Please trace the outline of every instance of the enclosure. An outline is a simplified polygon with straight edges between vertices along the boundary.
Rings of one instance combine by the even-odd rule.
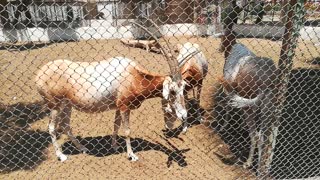
[[[1,1],[0,8],[1,25],[0,38],[0,179],[74,179],[78,178],[91,179],[271,179],[293,179],[320,178],[320,170],[320,46],[319,3],[311,1],[260,1],[182,0],[149,0],[143,1],[127,0],[103,1],[105,0],[57,1],[20,0],[14,1]],[[84,153],[80,152],[66,135],[61,135],[57,140],[68,159],[62,162],[58,160],[52,141],[52,135],[48,126],[52,120],[54,108],[50,108],[44,98],[51,89],[42,90],[36,78],[44,67],[50,67],[47,63],[60,59],[65,59],[74,62],[96,62],[102,64],[115,57],[125,57],[138,64],[144,81],[148,80],[148,73],[163,77],[174,77],[167,55],[173,55],[174,62],[182,51],[179,45],[184,45],[188,42],[199,50],[183,60],[189,61],[202,52],[208,64],[207,74],[203,73],[203,83],[199,107],[189,105],[190,100],[196,99],[192,89],[183,93],[189,97],[186,101],[188,113],[186,120],[189,128],[183,133],[184,124],[177,117],[172,130],[166,129],[165,116],[167,112],[162,103],[164,96],[144,97],[140,107],[134,107],[130,112],[130,133],[132,150],[140,158],[135,162],[128,160],[126,140],[127,132],[124,124],[121,125],[117,138],[118,148],[112,147],[112,139],[118,109],[114,108],[88,113],[83,109],[78,107],[66,93],[59,94],[52,100],[65,99],[73,106],[70,119],[70,126],[76,139],[88,150]],[[258,126],[256,131],[263,135],[262,119],[265,115],[274,114],[277,123],[269,125],[278,127],[278,134],[271,139],[274,144],[270,151],[272,157],[266,173],[260,173],[259,168],[265,166],[259,147],[255,148],[252,165],[248,168],[244,166],[249,154],[251,136],[246,119],[246,108],[235,107],[224,85],[226,62],[228,58],[223,51],[229,48],[222,45],[229,29],[227,17],[236,24],[230,30],[235,34],[236,40],[258,57],[270,58],[277,68],[275,72],[266,71],[257,79],[272,76],[266,73],[274,73],[283,78],[275,88],[274,95],[278,98],[274,109],[263,109],[263,103],[258,103],[257,116],[254,120]],[[147,89],[153,83],[135,82],[140,76],[135,74],[133,79],[123,79],[119,86],[124,84],[133,89],[125,99],[136,95],[136,101],[141,97],[135,94],[141,84]],[[42,74],[49,77],[47,84],[59,82],[61,77],[57,78],[50,72],[69,72],[72,65],[68,65],[66,69],[61,65]],[[248,94],[254,78],[243,78]],[[124,88],[117,88],[117,103]],[[53,88],[64,88],[69,85],[57,83]],[[88,93],[94,97],[89,87],[82,96]],[[125,72],[132,73],[130,69],[124,66]],[[186,79],[190,84],[199,82]],[[229,15],[239,9],[234,17]],[[81,72],[75,67],[74,74]],[[256,97],[242,96],[251,100]],[[99,71],[97,65],[92,72]],[[196,74],[190,78],[197,78],[200,74]],[[239,66],[240,72],[245,63]],[[191,68],[199,69],[199,65]],[[115,69],[109,73],[114,75]],[[95,79],[101,78],[101,73]],[[259,93],[265,90],[260,88]],[[152,33],[147,33],[144,28]]]

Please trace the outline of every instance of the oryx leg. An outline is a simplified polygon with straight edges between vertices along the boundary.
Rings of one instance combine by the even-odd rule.
[[[198,101],[197,104],[198,102],[200,106],[200,103],[201,93],[203,80],[201,80],[203,79],[199,80],[197,88],[196,100]]]
[[[171,108],[167,106],[169,105],[167,100],[162,99],[161,101],[163,113],[164,113],[165,129],[172,130],[173,128],[176,117],[171,113],[173,113]]]
[[[131,146],[130,137],[130,129],[129,124],[130,110],[126,110],[120,113],[123,121],[124,128],[126,139],[127,152],[128,158],[132,161],[137,161],[138,159],[138,157],[134,154]]]
[[[250,144],[249,156],[248,157],[246,161],[243,165],[244,168],[247,168],[252,166],[255,149],[257,145],[257,143],[259,136],[257,131],[256,118],[258,107],[256,106],[252,106],[254,107],[249,107],[249,108],[244,110],[245,122],[249,130]]]
[[[60,146],[57,141],[57,135],[56,137],[57,132],[56,129],[59,119],[56,117],[58,117],[59,109],[53,109],[51,112],[48,128],[49,129],[49,133],[51,137],[52,141],[55,151],[56,155],[61,162],[67,160],[67,156],[63,154]]]
[[[223,118],[223,123],[220,129],[220,131],[224,130],[228,130],[226,128],[228,125],[231,118],[231,115],[230,115],[233,108],[233,106],[234,105],[230,104],[230,102],[232,99],[232,95],[227,94],[226,99],[227,102],[225,104],[225,118]]]
[[[188,119],[183,119],[183,124],[182,122],[183,128],[182,132],[184,135],[187,131],[188,127],[188,122],[189,114],[187,118]],[[188,102],[188,96],[186,92],[184,96],[186,96],[184,98],[186,102]],[[188,110],[192,107],[189,107],[189,103],[187,103],[187,111],[190,111]]]
[[[258,143],[258,151],[259,155],[258,162],[258,174],[259,176],[263,176],[269,173],[269,169],[270,169],[274,153],[276,142],[276,138],[278,133],[278,129],[279,123],[276,118],[275,113],[276,108],[275,103],[276,101],[274,95],[276,93],[268,92],[265,98],[263,98],[261,105],[261,118],[260,116],[261,122],[261,132],[260,137]]]
[[[120,111],[121,110],[117,109],[115,114],[114,129],[113,135],[112,138],[112,147],[116,150],[118,149],[117,138],[118,132],[121,125],[121,120],[122,120]]]
[[[223,123],[220,129],[220,131],[225,130],[226,130],[226,128],[231,118],[230,112],[232,111],[232,107],[229,107],[231,106],[227,104],[225,108],[226,113],[225,114],[225,118],[223,119]]]
[[[75,137],[72,132],[72,130],[70,124],[71,111],[72,107],[70,103],[64,102],[61,107],[62,107],[58,116],[59,120],[59,128],[61,128],[62,129],[64,134],[66,134],[71,141],[76,147],[77,149],[83,153],[89,152],[88,151],[88,149],[83,146]]]
[[[203,80],[199,80],[199,85],[197,87],[197,101],[199,109],[198,108],[197,112],[199,116],[196,120],[202,123],[203,121],[202,115],[201,114],[200,109],[201,105],[200,107],[200,102],[202,87]]]
[[[233,92],[228,92],[224,87],[223,89],[223,93],[227,96],[224,98],[225,100],[226,101],[222,103],[225,104],[225,118],[223,118],[223,123],[220,129],[220,131],[226,130],[226,128],[231,118],[231,115],[230,114],[232,110],[233,109],[231,108],[236,106],[232,106],[234,105],[229,102],[231,101],[232,103],[233,99],[233,94],[235,94],[235,92],[231,91]]]

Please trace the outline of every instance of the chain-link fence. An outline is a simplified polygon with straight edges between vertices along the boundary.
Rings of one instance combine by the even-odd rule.
[[[63,178],[108,179],[289,179],[320,178],[320,86],[320,24],[320,3],[316,1],[288,0],[279,1],[255,0],[149,0],[143,1],[125,0],[3,0],[0,5],[0,159],[0,179],[59,179]]]

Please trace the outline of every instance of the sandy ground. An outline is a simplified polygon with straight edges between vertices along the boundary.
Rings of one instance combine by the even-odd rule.
[[[163,116],[160,107],[160,98],[146,100],[140,108],[132,112],[131,119],[131,135],[133,142],[144,144],[146,148],[138,149],[136,154],[140,157],[139,162],[131,162],[127,160],[126,153],[114,154],[104,153],[104,145],[99,145],[99,141],[107,141],[112,132],[114,115],[114,111],[95,114],[87,114],[74,110],[72,114],[71,126],[75,135],[79,136],[92,145],[92,150],[101,153],[77,154],[70,155],[68,161],[61,163],[56,159],[51,143],[44,153],[47,159],[27,170],[18,170],[0,175],[0,179],[76,179],[80,178],[85,179],[191,179],[251,179],[253,173],[238,166],[224,165],[214,153],[224,153],[228,149],[214,132],[203,125],[194,126],[185,134],[178,136],[182,139],[175,138],[168,140],[180,150],[191,149],[183,154],[182,159],[174,161],[171,166],[167,168],[167,160],[174,155],[173,149],[166,141],[159,137],[164,126]],[[47,46],[30,50],[13,51],[5,49],[0,51],[0,82],[1,86],[0,93],[0,102],[7,104],[13,104],[19,102],[33,102],[41,99],[36,91],[33,79],[37,71],[41,66],[49,61],[61,58],[77,61],[97,61],[116,56],[125,56],[135,60],[151,71],[163,74],[168,73],[168,65],[162,56],[139,49],[127,47],[121,44],[119,40],[92,40],[88,41],[47,44]],[[215,90],[214,85],[221,74],[224,60],[222,54],[217,51],[220,40],[212,38],[184,37],[169,38],[170,45],[189,41],[198,43],[208,59],[210,66],[208,75],[204,82],[201,106],[207,110],[212,106],[211,96]],[[250,39],[239,39],[259,56],[269,57],[275,60],[279,59],[281,42],[277,41]],[[309,61],[319,56],[320,50],[307,42],[299,42],[293,67],[311,67]],[[37,130],[47,131],[48,116],[42,120],[36,122],[31,125],[32,129]],[[66,142],[66,138],[62,137],[60,143]],[[209,118],[214,121],[214,116]],[[123,135],[121,129],[119,135]]]

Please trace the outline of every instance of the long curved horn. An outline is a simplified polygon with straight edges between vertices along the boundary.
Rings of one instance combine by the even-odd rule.
[[[160,48],[163,52],[163,53],[168,61],[170,61],[170,55],[168,55],[167,51],[161,46],[160,41],[157,37],[146,28],[140,24],[135,22],[130,22],[133,24],[138,26],[145,31],[157,41],[160,47]]]
[[[165,48],[162,47],[158,38],[145,27],[140,24],[135,22],[130,22],[133,24],[141,28],[142,29],[155,39],[158,43],[162,51],[168,62],[171,74],[172,75],[174,80],[181,80],[182,78],[182,76],[179,70],[179,68],[177,60],[174,57],[173,59],[172,53],[168,53],[165,49]],[[165,41],[167,45],[169,50],[170,50],[169,46],[167,41],[165,39]],[[155,23],[153,21],[149,20],[153,24],[155,25]],[[156,25],[156,29],[160,27]],[[162,33],[159,30],[160,34]]]
[[[161,35],[163,35],[160,30],[160,28],[155,22],[148,18],[147,20],[150,22],[151,22],[151,23],[157,30]],[[166,45],[170,52],[169,53],[173,54],[171,48],[170,50],[169,42],[164,38],[163,40],[165,41]]]

